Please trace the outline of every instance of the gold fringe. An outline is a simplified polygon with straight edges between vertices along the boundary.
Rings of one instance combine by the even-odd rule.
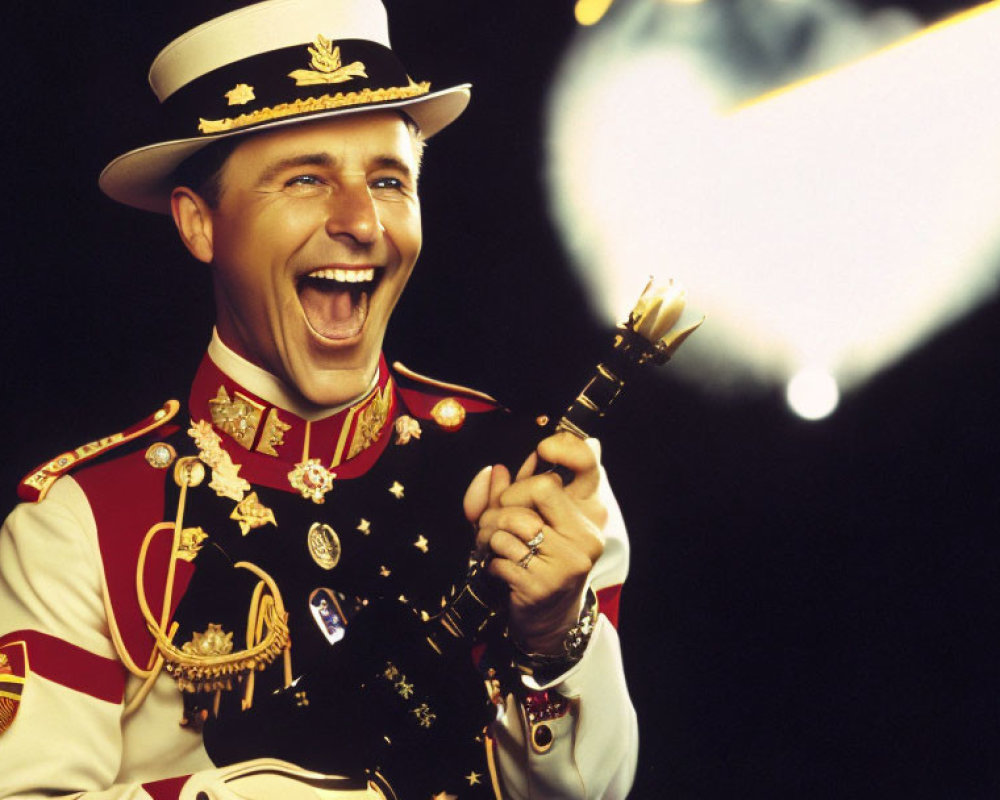
[[[366,89],[350,92],[339,92],[333,95],[325,94],[318,97],[299,99],[289,103],[284,103],[271,107],[266,107],[231,118],[216,120],[199,119],[199,131],[204,134],[210,134],[228,131],[263,122],[311,112],[411,98],[427,94],[430,89],[430,82],[416,83],[412,81],[405,87],[392,87],[380,89]]]
[[[143,543],[137,565],[136,582],[140,607],[159,654],[155,666],[144,675],[149,684],[141,694],[145,697],[161,667],[174,679],[183,692],[214,692],[231,689],[234,681],[256,670],[263,670],[289,649],[290,645],[287,617],[279,589],[271,577],[257,566],[248,562],[237,562],[234,567],[248,570],[261,579],[250,604],[253,624],[249,626],[256,643],[243,650],[227,654],[204,656],[187,653],[173,644],[176,626],[172,626],[168,634],[153,615],[147,603],[144,589],[143,572],[148,546],[154,534],[168,526],[161,525],[152,527]],[[264,596],[262,585],[270,593]]]

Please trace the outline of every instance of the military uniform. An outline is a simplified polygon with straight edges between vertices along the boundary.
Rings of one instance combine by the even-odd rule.
[[[471,653],[489,718],[485,727],[462,692],[443,697],[392,659],[394,643],[365,623],[368,606],[384,606],[417,620],[434,614],[468,563],[472,535],[461,513],[461,494],[479,467],[525,454],[533,442],[511,433],[509,415],[487,396],[382,364],[370,392],[345,408],[311,413],[300,407],[276,379],[233,353],[215,336],[193,383],[186,411],[174,402],[128,432],[65,454],[29,476],[21,487],[27,500],[11,514],[0,537],[0,664],[0,795],[24,797],[99,791],[102,797],[207,797],[314,796],[317,788],[377,798],[387,784],[404,797],[622,797],[630,784],[637,750],[635,718],[626,689],[615,630],[618,594],[627,569],[627,544],[620,515],[604,481],[604,499],[611,511],[605,551],[590,575],[600,614],[582,661],[548,683],[506,674],[502,648]],[[343,729],[336,752],[304,768],[266,757],[216,766],[206,750],[200,724],[218,717],[239,720],[222,738],[249,740],[266,728],[274,693],[315,712],[316,695],[347,698],[335,713],[311,717]],[[414,723],[400,738],[416,741],[427,731],[426,749],[397,759],[394,773],[380,774],[384,754],[364,764],[346,763],[367,712],[379,710]],[[368,704],[350,672],[363,638],[383,649],[373,663],[386,691]],[[409,759],[430,775],[414,795],[400,766]],[[350,780],[323,782],[321,773],[347,774]],[[94,454],[97,458],[65,477],[57,477]]]

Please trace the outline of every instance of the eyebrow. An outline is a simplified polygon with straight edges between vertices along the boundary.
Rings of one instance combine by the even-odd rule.
[[[336,161],[327,153],[312,153],[299,155],[281,159],[267,166],[259,176],[257,181],[258,185],[266,184],[273,180],[280,173],[288,169],[305,166],[333,167]]]
[[[281,159],[266,167],[257,179],[257,185],[263,185],[269,183],[278,175],[286,170],[306,166],[331,168],[336,166],[337,160],[326,152],[303,154]],[[381,169],[393,169],[399,171],[408,179],[413,179],[413,170],[404,160],[392,155],[380,155],[373,159],[375,167]]]

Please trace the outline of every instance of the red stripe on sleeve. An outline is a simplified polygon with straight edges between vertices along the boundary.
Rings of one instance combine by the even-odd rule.
[[[618,624],[621,588],[623,587],[619,584],[601,589],[596,592],[598,601],[598,608],[600,613],[604,614],[617,630]]]
[[[143,789],[155,800],[177,800],[184,785],[191,776],[185,775],[142,784]]]
[[[125,679],[125,669],[118,661],[100,656],[53,636],[36,631],[22,630],[7,634],[0,639],[0,648],[23,642],[27,653],[27,672],[33,672],[60,685],[110,703],[121,703],[124,697]]]

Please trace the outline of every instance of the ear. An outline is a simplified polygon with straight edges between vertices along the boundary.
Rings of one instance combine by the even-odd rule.
[[[205,263],[211,263],[214,251],[213,244],[212,211],[205,200],[196,192],[186,187],[175,187],[171,194],[171,210],[174,221],[182,240],[189,251],[196,259]]]

